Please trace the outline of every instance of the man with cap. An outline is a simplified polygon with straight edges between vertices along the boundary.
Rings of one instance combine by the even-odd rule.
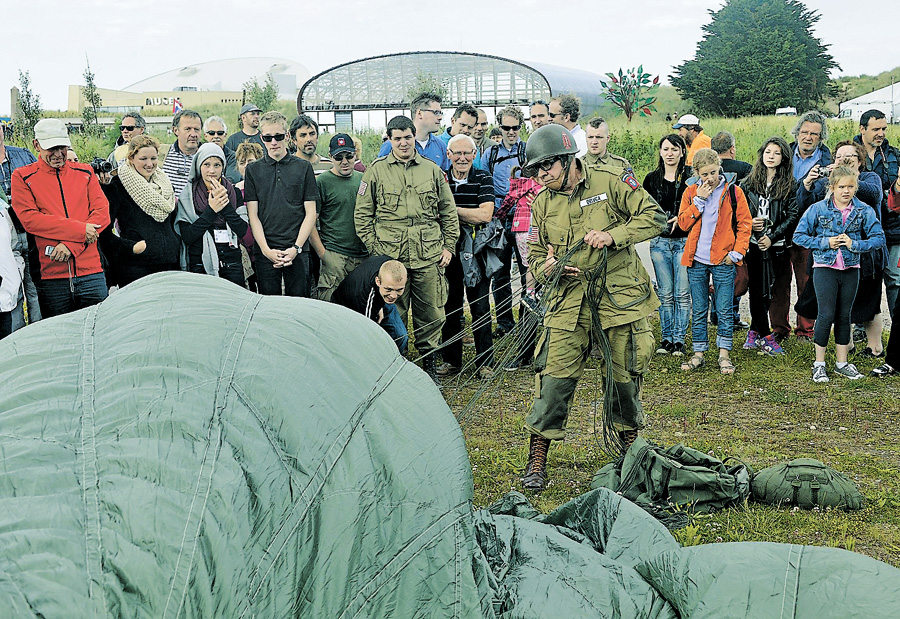
[[[244,142],[251,141],[260,144],[261,147],[265,148],[260,136],[259,126],[261,109],[253,104],[244,104],[240,110],[239,117],[239,121],[241,125],[241,129],[229,137],[225,145],[231,150],[236,151],[238,145]]]
[[[676,123],[672,126],[685,141],[688,147],[686,162],[687,165],[691,165],[693,160],[693,154],[699,150],[705,148],[711,148],[711,138],[705,134],[697,116],[690,114],[685,114],[680,117]]]
[[[354,169],[355,159],[355,146],[351,137],[343,132],[333,135],[329,145],[332,169],[317,176],[316,181],[318,188],[318,229],[310,234],[310,243],[321,261],[316,297],[324,301],[330,301],[335,290],[352,270],[361,264],[368,254],[366,248],[357,236],[354,217],[356,198],[363,175]]]
[[[37,162],[14,170],[12,181],[12,206],[26,231],[34,237],[39,256],[41,277],[38,292],[43,317],[56,316],[98,303],[107,297],[108,292],[96,242],[102,229],[109,225],[109,204],[90,165],[67,161],[67,153],[71,145],[65,124],[57,119],[46,118],[35,124],[33,146],[38,155]]]
[[[643,374],[647,371],[655,346],[649,317],[660,306],[649,277],[635,249],[636,244],[659,235],[667,226],[665,214],[629,170],[602,164],[588,166],[575,156],[579,148],[569,131],[555,123],[536,130],[527,141],[525,172],[545,188],[532,202],[532,220],[529,235],[529,269],[543,287],[547,309],[534,363],[536,374],[534,405],[524,424],[531,436],[528,464],[522,481],[526,489],[539,490],[545,485],[547,454],[551,440],[562,440],[578,380],[583,372],[592,341],[599,342],[602,335],[608,344],[601,367],[604,398],[604,443],[625,452],[643,425],[643,412],[640,398]],[[607,381],[607,369],[611,370],[612,381]],[[560,257],[572,255],[561,265]],[[598,321],[603,334],[594,329]],[[590,282],[600,282],[596,291]]]

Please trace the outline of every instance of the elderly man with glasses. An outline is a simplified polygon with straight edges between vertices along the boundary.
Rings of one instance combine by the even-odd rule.
[[[425,92],[419,95],[412,101],[410,108],[413,124],[415,128],[415,147],[418,153],[437,164],[442,170],[447,171],[450,166],[445,143],[434,135],[441,130],[441,121],[444,113],[441,108],[442,100],[439,95]],[[391,152],[392,148],[389,140],[382,145],[377,157],[385,157]]]
[[[237,168],[237,162],[234,150],[227,146],[226,142],[227,130],[227,126],[225,121],[222,117],[216,116],[211,116],[205,122],[203,126],[203,133],[205,142],[217,144],[222,149],[226,157],[225,176],[233,183],[241,182],[242,178]]]
[[[280,296],[283,290],[286,296],[308,297],[310,292],[309,277],[308,240],[315,226],[318,191],[312,167],[308,162],[298,157],[289,156],[286,144],[288,125],[286,118],[279,112],[269,111],[260,118],[260,135],[266,150],[264,158],[250,163],[245,170],[244,196],[247,206],[250,225],[254,239],[255,266],[259,294]]]

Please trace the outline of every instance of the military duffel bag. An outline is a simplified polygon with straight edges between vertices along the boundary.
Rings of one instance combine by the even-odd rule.
[[[754,500],[764,503],[778,505],[791,505],[806,509],[829,506],[849,510],[857,510],[863,506],[864,498],[854,483],[843,474],[814,459],[800,458],[761,470],[752,477],[751,490]]]

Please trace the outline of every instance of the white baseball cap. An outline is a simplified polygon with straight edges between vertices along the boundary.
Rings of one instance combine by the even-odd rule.
[[[35,138],[43,149],[49,150],[61,146],[71,147],[71,142],[69,138],[66,125],[59,119],[48,118],[40,120],[35,126],[34,129]]]
[[[695,126],[700,124],[698,117],[691,114],[687,114],[682,116],[678,119],[677,123],[672,126],[672,128],[677,129],[683,126]]]

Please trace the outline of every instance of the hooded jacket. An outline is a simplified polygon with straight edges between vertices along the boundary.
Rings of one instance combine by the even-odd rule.
[[[90,165],[67,161],[62,168],[56,169],[39,159],[36,163],[14,170],[12,181],[12,207],[26,231],[34,236],[38,251],[42,279],[57,279],[101,273],[102,267],[97,242],[86,242],[86,223],[100,225],[100,231],[109,225],[109,204]],[[47,248],[53,248],[63,242],[72,254],[67,262],[57,262],[50,259]]]
[[[225,168],[226,156],[222,149],[214,143],[204,143],[199,148],[192,161],[189,173],[189,180],[182,190],[177,203],[175,225],[176,234],[182,237],[181,258],[181,268],[187,271],[189,263],[188,247],[195,241],[185,238],[185,229],[200,220],[209,227],[202,235],[202,263],[207,274],[217,276],[219,271],[219,254],[212,232],[214,220],[220,215],[225,219],[229,242],[229,247],[239,248],[239,241],[247,231],[248,217],[246,206],[237,207],[231,202],[216,214],[210,207],[201,215],[197,214],[193,197],[195,181],[202,181],[200,167],[205,160],[211,157],[216,157],[223,161],[223,172]],[[221,182],[228,188],[230,183],[224,175]]]

